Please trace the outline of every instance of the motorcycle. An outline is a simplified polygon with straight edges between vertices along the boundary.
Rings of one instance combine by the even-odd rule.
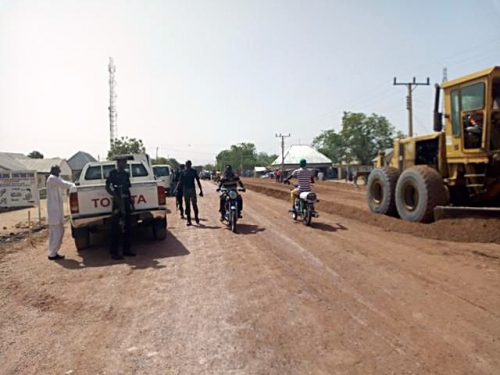
[[[232,232],[236,232],[236,228],[237,222],[239,215],[239,210],[237,198],[238,196],[238,191],[243,192],[246,190],[244,189],[230,189],[222,188],[216,190],[221,192],[225,200],[224,205],[224,220],[227,221],[232,231]]]
[[[310,226],[313,217],[318,218],[319,214],[315,210],[314,204],[318,202],[316,194],[313,192],[301,192],[299,197],[295,197],[294,208],[295,209],[291,210],[293,220],[298,220],[296,219],[301,218],[305,226]],[[295,185],[295,189],[299,187],[298,185]]]

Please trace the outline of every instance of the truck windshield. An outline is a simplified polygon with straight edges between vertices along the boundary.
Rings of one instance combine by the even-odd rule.
[[[115,165],[114,164],[112,165],[103,165],[103,175],[105,179],[107,179],[109,175],[110,172],[114,169],[115,169]]]
[[[100,165],[92,166],[88,168],[85,174],[85,180],[97,180],[106,179],[109,175],[110,171],[116,168],[116,164],[110,164],[106,165]],[[131,177],[148,177],[148,172],[146,168],[145,168],[143,164],[135,163],[137,164],[129,164],[125,170],[129,173],[131,172]]]
[[[479,110],[483,109],[485,100],[485,84],[482,82],[478,82],[480,83],[473,84],[466,87],[462,88],[461,93],[461,97],[462,111],[466,112],[469,111]]]
[[[88,168],[84,176],[85,180],[98,180],[102,179],[102,172],[101,165],[96,165],[98,166],[92,166]]]
[[[153,167],[154,172],[155,176],[160,177],[169,176],[170,174],[169,168],[167,167]]]
[[[132,164],[129,166],[131,169],[131,176],[134,177],[146,177],[148,176],[148,172],[144,165],[142,164]]]

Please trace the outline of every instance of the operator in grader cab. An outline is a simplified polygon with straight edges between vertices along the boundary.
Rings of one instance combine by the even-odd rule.
[[[293,171],[291,175],[284,180],[283,183],[287,183],[291,178],[296,177],[298,180],[298,188],[291,190],[290,200],[291,198],[292,211],[295,211],[295,198],[299,196],[303,192],[311,192],[311,183],[315,183],[314,178],[314,171],[310,170],[311,169],[306,168],[307,163],[305,159],[301,159],[299,163],[300,168]]]

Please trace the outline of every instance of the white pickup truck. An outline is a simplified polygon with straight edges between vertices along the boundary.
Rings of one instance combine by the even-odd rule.
[[[116,162],[112,161],[88,163],[82,171],[79,181],[70,190],[69,198],[70,204],[72,234],[78,251],[90,247],[90,234],[100,230],[110,228],[110,222],[113,199],[107,192],[105,188],[105,182],[110,171],[116,167]],[[159,240],[165,240],[167,232],[167,213],[165,189],[162,182],[155,179],[150,168],[143,162],[129,160],[127,170],[130,175],[131,185],[131,197],[134,203],[135,209],[132,213],[132,226],[140,224],[152,226],[154,237]]]
[[[153,165],[152,168],[155,176],[158,180],[162,181],[166,191],[166,194],[169,195],[171,190],[172,190],[172,186],[174,174],[174,172],[171,166],[166,164],[163,164],[159,165]]]

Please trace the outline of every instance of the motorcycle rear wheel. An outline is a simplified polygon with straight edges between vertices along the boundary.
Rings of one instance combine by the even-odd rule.
[[[310,226],[312,218],[312,214],[310,208],[307,208],[304,210],[303,223],[306,226]]]

